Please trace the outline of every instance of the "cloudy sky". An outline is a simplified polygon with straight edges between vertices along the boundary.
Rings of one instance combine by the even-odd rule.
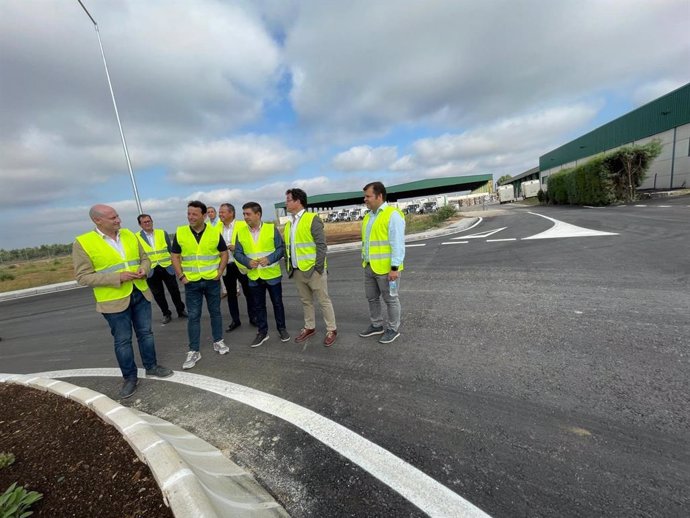
[[[539,155],[690,81],[690,0],[472,0],[299,0],[83,0],[98,23],[143,207],[160,227],[170,230],[185,222],[186,201],[197,198],[209,203],[259,201],[269,216],[287,188],[298,185],[311,194],[356,190],[374,179],[393,184],[429,177],[492,173],[495,177],[518,174],[537,165]],[[116,206],[128,228],[136,228],[136,207],[94,27],[76,0],[2,0],[0,8],[0,249],[71,242],[75,234],[89,230],[88,207],[101,202]]]

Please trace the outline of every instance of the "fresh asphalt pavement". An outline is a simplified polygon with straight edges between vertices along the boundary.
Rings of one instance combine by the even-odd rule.
[[[420,470],[492,516],[686,516],[690,514],[690,350],[690,225],[690,197],[679,197],[604,209],[514,206],[476,214],[486,216],[477,226],[455,235],[418,242],[408,249],[400,295],[403,308],[402,337],[388,346],[356,334],[368,324],[361,269],[356,251],[329,256],[329,287],[338,320],[338,342],[330,349],[321,346],[324,330],[320,319],[318,337],[305,344],[281,343],[271,321],[271,340],[257,349],[248,348],[255,330],[246,324],[225,337],[232,351],[221,358],[211,352],[208,319],[203,321],[203,358],[192,372],[256,389],[305,407],[362,436]],[[390,489],[388,485],[295,426],[252,407],[193,387],[145,379],[129,405],[168,420],[206,439],[248,470],[295,516],[424,516],[424,511]],[[95,313],[91,292],[83,289],[0,303],[0,372],[19,373],[115,366],[112,343],[105,320]],[[186,325],[175,319],[171,324],[155,327],[159,362],[179,370],[186,351]],[[609,235],[525,240],[554,227],[555,223],[536,214]],[[301,327],[301,306],[290,280],[283,280],[289,331],[295,336]],[[116,397],[119,382],[116,378],[88,377],[67,380]],[[562,227],[562,236],[573,235],[573,227]]]

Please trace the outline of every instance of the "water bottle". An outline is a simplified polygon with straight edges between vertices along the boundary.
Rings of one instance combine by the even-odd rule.
[[[399,281],[397,280],[389,280],[389,290],[390,296],[395,297],[397,297],[399,293]]]

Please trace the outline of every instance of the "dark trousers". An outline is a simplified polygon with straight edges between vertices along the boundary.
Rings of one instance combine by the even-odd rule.
[[[256,322],[256,311],[253,300],[252,293],[249,286],[248,277],[240,272],[236,264],[232,262],[227,265],[223,281],[226,288],[229,312],[233,323],[237,324],[241,324],[238,298],[236,295],[236,285],[239,280],[246,301],[248,315],[250,322]]]
[[[167,302],[163,285],[166,285],[179,316],[185,309],[185,305],[182,301],[177,281],[174,275],[169,274],[166,269],[158,265],[153,270],[152,276],[147,278],[148,285],[157,304],[160,308],[164,316],[170,316],[171,312]]]
[[[273,285],[269,284],[263,279],[256,279],[256,285],[251,285],[252,294],[256,309],[258,331],[264,334],[268,332],[266,301],[266,291],[268,291],[273,306],[276,324],[278,329],[286,329],[284,308],[282,300],[282,283],[279,282]]]

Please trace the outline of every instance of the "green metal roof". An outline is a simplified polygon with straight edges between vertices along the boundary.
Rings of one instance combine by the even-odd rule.
[[[539,168],[543,171],[626,144],[669,130],[675,127],[690,123],[690,82],[684,86],[642,106],[590,132],[541,156],[539,160]]]
[[[493,180],[493,174],[485,174],[469,176],[434,178],[422,180],[386,187],[388,201],[395,201],[401,198],[428,195],[441,194],[451,188],[458,190],[471,190]],[[316,195],[308,195],[308,207],[326,207],[350,205],[363,203],[363,195],[362,191],[335,193]],[[285,202],[274,203],[274,209],[285,208]]]

